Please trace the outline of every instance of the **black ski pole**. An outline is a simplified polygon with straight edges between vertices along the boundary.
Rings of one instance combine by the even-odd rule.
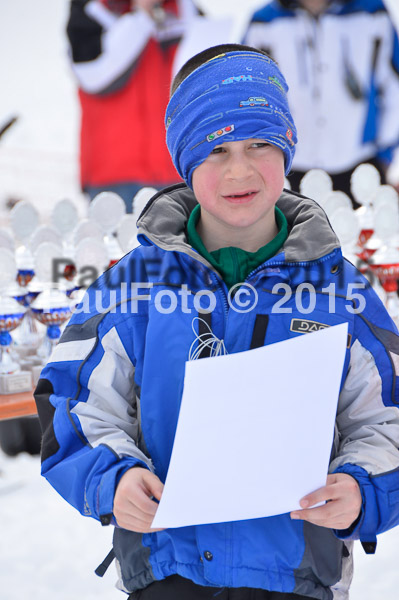
[[[16,116],[15,116],[11,118],[0,128],[0,139],[6,131],[17,121],[18,117]]]

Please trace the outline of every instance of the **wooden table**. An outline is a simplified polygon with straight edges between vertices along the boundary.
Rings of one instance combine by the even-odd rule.
[[[15,394],[10,394],[0,395],[0,420],[12,419],[17,417],[28,416],[37,414],[36,407],[33,396],[33,391],[31,392],[27,392]]]

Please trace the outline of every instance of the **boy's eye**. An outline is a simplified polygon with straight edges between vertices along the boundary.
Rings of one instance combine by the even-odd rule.
[[[268,142],[254,142],[251,147],[260,148],[266,147],[270,145]]]
[[[217,154],[223,152],[224,152],[224,148],[220,146],[219,147],[215,147],[211,152],[210,154]]]

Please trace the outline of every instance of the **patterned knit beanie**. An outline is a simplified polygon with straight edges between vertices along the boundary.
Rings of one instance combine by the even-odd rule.
[[[289,108],[286,95],[288,87],[284,78],[274,61],[261,53],[246,51],[235,51],[222,54],[201,65],[184,79],[171,98],[166,111],[165,124],[167,131],[166,139],[168,148],[177,171],[191,188],[193,172],[208,156],[215,147],[225,142],[245,140],[251,138],[262,139],[280,148],[284,153],[286,175],[290,170],[297,140],[296,130]]]

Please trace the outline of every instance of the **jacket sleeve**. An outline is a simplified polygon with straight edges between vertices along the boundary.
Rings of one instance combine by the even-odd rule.
[[[145,337],[146,319],[139,315],[124,314],[120,304],[116,310],[93,311],[91,308],[73,316],[42,373],[35,395],[43,435],[42,454],[42,473],[50,483],[64,498],[84,515],[91,516],[106,524],[111,521],[114,493],[119,479],[130,467],[139,466],[152,469],[152,465],[140,440],[139,408],[137,402],[137,386],[135,382],[135,367],[134,346],[135,336]],[[98,290],[87,294],[81,307],[85,307]]]
[[[339,434],[339,451],[330,466],[330,473],[347,473],[356,479],[360,487],[363,502],[361,516],[350,530],[334,532],[342,539],[359,539],[366,544],[370,552],[375,551],[376,535],[399,524],[399,399],[398,375],[399,367],[399,338],[381,303],[374,312],[375,319],[371,321],[364,315],[360,315],[355,318],[355,327],[356,335],[352,345],[349,370],[340,395],[336,421]],[[378,317],[382,326],[375,326]]]
[[[126,78],[136,63],[156,29],[155,23],[145,11],[139,10],[121,15],[117,15],[112,12],[98,0],[72,0],[67,32],[70,44],[70,54],[72,61],[72,68],[80,86],[85,92],[92,94],[103,94],[108,92],[115,91],[124,85]]]

